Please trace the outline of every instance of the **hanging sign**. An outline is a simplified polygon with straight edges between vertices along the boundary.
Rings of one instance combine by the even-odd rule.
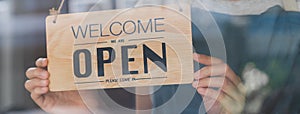
[[[57,17],[53,16],[46,17],[47,37],[47,53],[49,62],[48,69],[50,76],[50,91],[57,91],[75,90],[98,89],[117,88],[126,87],[149,86],[159,85],[182,84],[192,83],[193,77],[193,69],[191,27],[191,23],[189,19],[190,13],[190,8],[187,4],[181,11],[162,6],[151,6],[117,10],[103,11],[58,15],[55,23],[52,21]]]

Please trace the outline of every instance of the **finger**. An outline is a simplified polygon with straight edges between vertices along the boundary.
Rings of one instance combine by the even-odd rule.
[[[213,57],[201,54],[194,53],[193,56],[195,61],[196,61],[202,64],[207,65],[211,65],[220,64],[224,62],[220,59]]]
[[[193,83],[193,87],[196,88],[199,94],[204,95],[206,94],[206,96],[210,96],[210,98],[217,99],[217,96],[213,96],[216,95],[216,93],[212,92],[212,90],[217,91],[215,88],[218,88],[219,91],[222,92],[222,93],[227,95],[227,97],[230,97],[230,98],[238,101],[241,101],[240,99],[241,99],[241,96],[239,96],[239,94],[237,94],[238,92],[236,90],[233,89],[228,87],[228,86],[223,85],[223,87],[220,87],[220,85],[222,85],[222,84],[216,86],[219,86],[219,87],[213,87],[209,85],[209,87],[201,87],[199,86],[201,82],[199,83],[199,82],[195,82],[195,83]],[[205,92],[207,92],[205,89],[211,89],[211,91],[208,91],[208,93],[205,93]],[[202,92],[204,92],[204,93],[201,93],[201,90],[202,90]],[[220,96],[222,98],[223,96]],[[206,85],[205,86],[206,86]]]
[[[225,95],[222,91],[218,91],[210,88],[203,88],[199,87],[198,89],[197,87],[197,92],[204,97],[202,98],[205,99],[216,100],[218,101],[224,99],[226,96],[227,98],[226,93]]]
[[[47,87],[49,84],[49,80],[42,80],[35,78],[36,79],[27,80],[25,83],[25,87],[29,92],[33,92],[34,89],[38,87]]]
[[[31,97],[40,107],[43,102],[44,100],[45,99],[43,95],[47,93],[48,93],[49,89],[48,87],[39,87],[35,88],[31,94]]]
[[[193,87],[196,88],[220,88],[220,90],[224,92],[226,94],[233,99],[237,101],[243,101],[245,96],[244,95],[246,94],[241,93],[237,87],[230,81],[226,78],[219,77],[215,77],[213,78],[209,78],[201,79],[198,81],[193,82]]]
[[[237,76],[236,75],[227,64],[217,64],[219,65],[208,66],[204,67],[196,72],[194,75],[195,80],[196,79],[200,79],[205,78],[212,76],[224,76],[234,83],[236,86],[240,84],[241,82],[240,78]]]
[[[216,67],[211,70],[215,70],[220,71],[221,72],[216,72],[215,71],[216,75],[222,75],[220,74],[227,72],[225,73],[230,75],[226,75],[224,76],[228,76],[229,79],[234,82],[235,85],[237,85],[241,82],[240,80],[230,68],[227,64],[224,64],[222,60],[217,58],[201,54],[198,54],[194,53],[194,60],[205,65],[212,65],[214,67],[214,65],[219,64],[223,64],[224,66],[219,70],[217,70],[219,68],[217,67]],[[204,75],[204,78],[208,76],[214,76],[214,74],[210,74],[215,72],[212,72],[208,70],[209,71],[205,71],[203,77]],[[201,71],[197,72],[200,74],[201,74]],[[206,69],[201,68],[204,70]],[[195,78],[198,79],[200,78]]]
[[[223,77],[211,77],[209,78],[204,78],[197,81],[194,81],[193,83],[193,87],[196,88],[200,87],[205,88],[211,87],[216,88],[221,88],[224,84],[225,78]]]
[[[48,91],[48,87],[36,87],[33,91],[32,93],[39,95],[42,95],[47,93]]]
[[[231,81],[227,80],[225,80],[224,83],[224,85],[221,89],[222,91],[226,93],[226,94],[237,102],[241,102],[245,101],[245,94],[243,94],[243,93],[239,91],[238,87],[234,85]]]
[[[195,79],[199,79],[206,78],[210,76],[224,76],[226,72],[227,68],[226,69],[227,65],[225,64],[217,64],[219,65],[207,66],[202,68],[195,73],[194,76]]]
[[[37,59],[35,64],[36,64],[37,67],[41,67],[42,68],[47,67],[48,63],[48,60],[45,58],[40,58],[38,59]]]
[[[27,78],[32,79],[36,78],[43,79],[48,79],[49,75],[48,71],[45,70],[45,69],[33,67],[34,68],[29,68],[26,72],[26,74]]]
[[[228,72],[226,74],[226,78],[230,80],[228,81],[231,81],[235,86],[239,86],[241,84],[241,80],[231,69],[227,69]]]

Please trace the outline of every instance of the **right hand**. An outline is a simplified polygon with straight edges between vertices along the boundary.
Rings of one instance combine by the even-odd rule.
[[[26,75],[28,79],[25,83],[25,88],[31,93],[31,97],[38,106],[39,106],[45,111],[49,113],[67,113],[65,112],[71,113],[69,112],[78,113],[90,113],[87,107],[86,107],[79,94],[78,91],[74,91],[54,92],[50,92],[49,89],[49,78],[50,74],[49,73],[45,68],[46,68],[48,64],[48,60],[45,58],[39,58],[36,62],[36,67],[30,68],[26,71]]]

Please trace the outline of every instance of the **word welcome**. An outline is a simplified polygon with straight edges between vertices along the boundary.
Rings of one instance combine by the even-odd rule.
[[[109,24],[108,27],[104,27],[104,25],[102,24],[90,24],[74,26],[71,26],[71,29],[75,39],[82,38],[97,38],[102,37],[119,36],[123,34],[129,35],[131,34],[138,33],[136,34],[155,32],[166,32],[164,31],[166,30],[162,29],[164,25],[162,22],[165,18],[156,18],[152,19],[148,19],[150,20],[144,22],[141,20],[134,21],[132,20],[128,20],[123,22],[117,21],[115,21]],[[104,28],[106,28],[109,30],[104,30]],[[103,32],[105,31],[108,31],[108,33]],[[145,23],[147,24],[142,24]]]

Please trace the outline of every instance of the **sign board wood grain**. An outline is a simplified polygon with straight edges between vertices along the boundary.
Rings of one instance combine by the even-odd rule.
[[[191,27],[191,23],[189,19],[190,13],[190,7],[186,4],[181,11],[175,10],[165,6],[152,6],[115,10],[68,14],[59,15],[56,23],[52,23],[55,16],[48,16],[46,20],[47,38],[47,54],[49,62],[48,69],[50,76],[50,91],[56,91],[100,89],[145,86],[179,84],[184,84],[191,83],[193,79],[193,69]]]

